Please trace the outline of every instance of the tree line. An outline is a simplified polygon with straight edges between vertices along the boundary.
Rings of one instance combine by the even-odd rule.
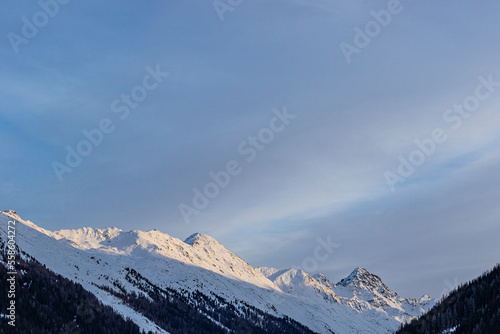
[[[500,264],[497,264],[493,269],[485,272],[479,277],[462,285],[455,289],[428,312],[419,318],[401,327],[396,333],[399,334],[430,334],[449,333],[452,329],[454,334],[470,333],[477,334],[500,333]]]

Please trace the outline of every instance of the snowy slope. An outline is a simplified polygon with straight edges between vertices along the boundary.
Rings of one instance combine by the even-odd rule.
[[[419,301],[401,298],[387,288],[377,277],[359,269],[337,284],[332,283],[322,275],[312,276],[301,270],[281,270],[270,268],[254,268],[227,249],[215,239],[202,234],[194,234],[183,241],[156,230],[145,232],[137,230],[126,232],[116,228],[48,231],[20,218],[12,212],[0,212],[0,226],[5,226],[8,219],[12,217],[18,220],[16,241],[21,250],[32,256],[52,270],[81,284],[104,302],[130,318],[144,329],[159,333],[165,333],[150,321],[98,287],[105,286],[115,290],[116,283],[129,292],[142,293],[127,277],[132,268],[158,287],[175,289],[179,291],[193,291],[197,289],[208,295],[220,296],[231,302],[243,301],[275,316],[287,316],[320,333],[389,333],[398,328],[400,323],[423,312],[423,307],[429,308],[435,302],[427,297]],[[5,236],[6,228],[0,228],[0,237]]]
[[[378,312],[382,312],[399,322],[405,322],[417,317],[431,308],[436,304],[436,299],[431,300],[428,296],[424,296],[419,300],[400,297],[397,293],[389,289],[382,281],[379,277],[370,273],[364,269],[358,267],[347,277],[334,286],[333,289],[337,294],[346,300],[349,305],[358,310],[371,313]]]
[[[383,312],[399,322],[406,322],[422,314],[432,307],[436,303],[431,301],[428,296],[423,296],[420,301],[413,299],[403,298],[386,286],[379,277],[370,273],[364,269],[358,267],[346,278],[340,281],[333,289],[337,294],[346,299],[349,305],[358,310],[375,314],[374,312]]]
[[[99,229],[84,228],[75,230],[61,230],[53,233],[55,238],[65,240],[77,249],[86,250],[97,250],[103,253],[136,257],[150,257],[156,259],[167,258],[208,270],[228,278],[247,282],[263,288],[279,290],[278,288],[263,275],[240,258],[229,251],[214,238],[201,234],[194,234],[188,238],[184,242],[159,231],[155,230],[146,232],[135,230],[127,232],[115,228]]]
[[[356,315],[351,315],[355,322],[367,321],[373,325],[367,325],[378,333],[391,333],[403,322],[408,321],[422,314],[431,308],[436,303],[436,299],[431,299],[427,296],[423,296],[420,300],[410,299],[400,297],[383,283],[380,278],[368,272],[362,268],[357,268],[347,277],[336,284],[332,283],[323,274],[310,275],[301,270],[293,269],[280,269],[260,267],[259,270],[285,292],[297,296],[306,298],[318,305],[325,304],[325,308],[338,309],[338,305],[345,310],[354,311]]]
[[[157,326],[151,321],[139,313],[136,312],[122,303],[116,298],[92,285],[90,276],[98,282],[100,276],[112,270],[110,265],[104,270],[102,274],[86,275],[84,280],[82,271],[87,270],[96,270],[92,264],[91,256],[74,248],[70,244],[58,241],[52,237],[52,232],[43,229],[28,221],[24,221],[13,211],[6,211],[4,212],[0,210],[0,239],[6,240],[7,232],[6,226],[9,220],[15,219],[16,244],[25,253],[33,257],[53,271],[69,279],[79,283],[87,290],[92,293],[105,304],[112,307],[125,318],[129,318],[137,324],[142,330],[151,331],[155,333],[168,334],[167,332]]]
[[[333,303],[336,302],[340,302],[339,296],[330,288],[322,284],[301,269],[278,269],[263,267],[257,268],[269,279],[275,283],[283,292],[294,295],[309,298],[313,298],[320,297]]]

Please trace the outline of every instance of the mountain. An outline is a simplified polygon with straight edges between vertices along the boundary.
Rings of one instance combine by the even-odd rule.
[[[372,274],[362,268],[356,268],[350,275],[339,282],[333,289],[339,296],[348,300],[347,303],[357,310],[366,311],[373,314],[371,311],[381,311],[386,313],[392,318],[400,322],[406,322],[420,315],[431,308],[435,304],[435,300],[430,299],[427,295],[422,296],[419,300],[400,297],[397,293],[389,289],[378,276]]]
[[[7,293],[0,294],[0,309],[8,313],[0,318],[0,334],[7,333],[90,333],[98,331],[104,334],[140,334],[141,332],[138,326],[129,319],[125,319],[109,306],[105,306],[91,293],[87,291],[80,285],[49,270],[33,259],[25,260],[18,257],[17,262],[18,275],[15,276],[15,299],[9,298]],[[8,274],[6,266],[0,265],[0,291],[11,291],[11,285],[7,278],[12,279],[12,274]],[[11,314],[9,308],[13,309],[9,300],[15,300],[15,314]],[[2,262],[7,264],[7,257],[3,255]],[[6,246],[0,243],[2,249]]]
[[[402,298],[385,286],[379,278],[360,267],[335,285],[322,274],[311,275],[299,269],[254,268],[210,236],[195,233],[183,241],[156,230],[148,231],[125,231],[115,228],[83,228],[72,230],[49,231],[21,218],[13,211],[0,212],[0,240],[7,241],[7,220],[16,220],[16,242],[23,259],[33,258],[50,270],[77,283],[94,295],[105,305],[111,306],[117,313],[129,318],[143,330],[155,333],[188,333],[190,319],[196,319],[196,323],[207,330],[197,332],[275,333],[392,333],[403,322],[415,318],[434,305],[435,300],[426,297],[419,300]]]
[[[456,334],[469,333],[476,334],[499,333],[500,325],[500,264],[498,264],[490,271],[488,271],[476,279],[460,286],[443,299],[427,313],[418,319],[413,321],[400,329],[397,334],[443,334],[452,333]]]
[[[279,269],[260,267],[261,272],[273,282],[284,292],[313,301],[318,305],[324,304],[325,308],[335,309],[341,308],[355,311],[355,315],[350,315],[358,324],[365,323],[368,330],[377,329],[373,332],[382,333],[390,333],[402,323],[407,322],[419,316],[431,308],[436,301],[424,295],[420,300],[404,298],[388,288],[379,277],[370,273],[362,268],[357,268],[347,277],[335,284],[330,281],[322,274],[310,275],[299,269]],[[370,324],[377,324],[377,328]]]

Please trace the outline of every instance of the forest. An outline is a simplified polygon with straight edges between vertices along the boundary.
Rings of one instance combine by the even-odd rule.
[[[480,277],[460,286],[454,290],[427,313],[418,319],[414,320],[410,323],[401,327],[395,334],[428,334],[449,333],[458,334],[467,333],[478,334],[499,333],[500,325],[500,266],[498,263],[493,269],[483,273]]]
[[[110,307],[102,304],[93,294],[84,289],[81,285],[53,272],[33,259],[25,260],[17,256],[15,284],[15,311],[16,315],[15,328],[7,323],[11,320],[5,317],[0,317],[0,334],[8,333],[47,334],[65,333],[70,334],[98,333],[107,334],[140,334],[141,332],[138,326],[129,319],[124,319]],[[6,278],[10,277],[5,266],[0,264],[0,291],[9,291],[10,285]],[[11,300],[7,293],[0,293],[0,309],[5,313]],[[3,254],[4,260],[6,260],[6,254]]]

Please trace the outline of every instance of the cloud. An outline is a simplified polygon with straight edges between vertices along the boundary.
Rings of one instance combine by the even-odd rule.
[[[499,94],[495,94],[455,131],[443,119],[443,112],[473,93],[480,75],[499,78],[497,37],[495,9],[460,3],[451,9],[442,4],[406,3],[403,12],[348,66],[339,48],[339,42],[352,40],[355,28],[371,20],[370,11],[385,8],[387,1],[302,1],[243,2],[221,22],[211,4],[197,1],[140,4],[131,1],[70,3],[16,55],[7,44],[0,48],[3,76],[0,80],[0,137],[3,151],[0,178],[2,203],[48,229],[115,226],[125,229],[159,229],[182,239],[194,232],[210,233],[255,265],[291,265],[310,255],[318,236],[331,233],[342,246],[321,268],[335,280],[359,265],[390,279],[400,293],[438,292],[447,274],[463,278],[486,269],[492,262],[492,235],[498,234],[493,222],[497,211],[498,118]],[[74,146],[83,139],[81,130],[94,128],[103,117],[112,118],[118,128],[60,184],[50,164],[65,159],[67,145]],[[243,171],[188,225],[184,223],[178,205],[192,200],[194,188],[210,182],[209,172],[222,170],[228,161],[241,160]],[[415,139],[424,140],[437,126],[446,129],[449,138],[392,194],[383,173],[398,168],[398,156],[407,157],[415,148]],[[146,67],[158,64],[171,75],[122,122],[110,109],[111,102],[142,82]],[[298,117],[248,164],[238,150],[238,144],[268,126],[273,109],[285,107]],[[21,30],[21,17],[31,15],[38,7],[34,4],[13,6],[0,14],[5,32]],[[459,270],[460,256],[465,270]]]

